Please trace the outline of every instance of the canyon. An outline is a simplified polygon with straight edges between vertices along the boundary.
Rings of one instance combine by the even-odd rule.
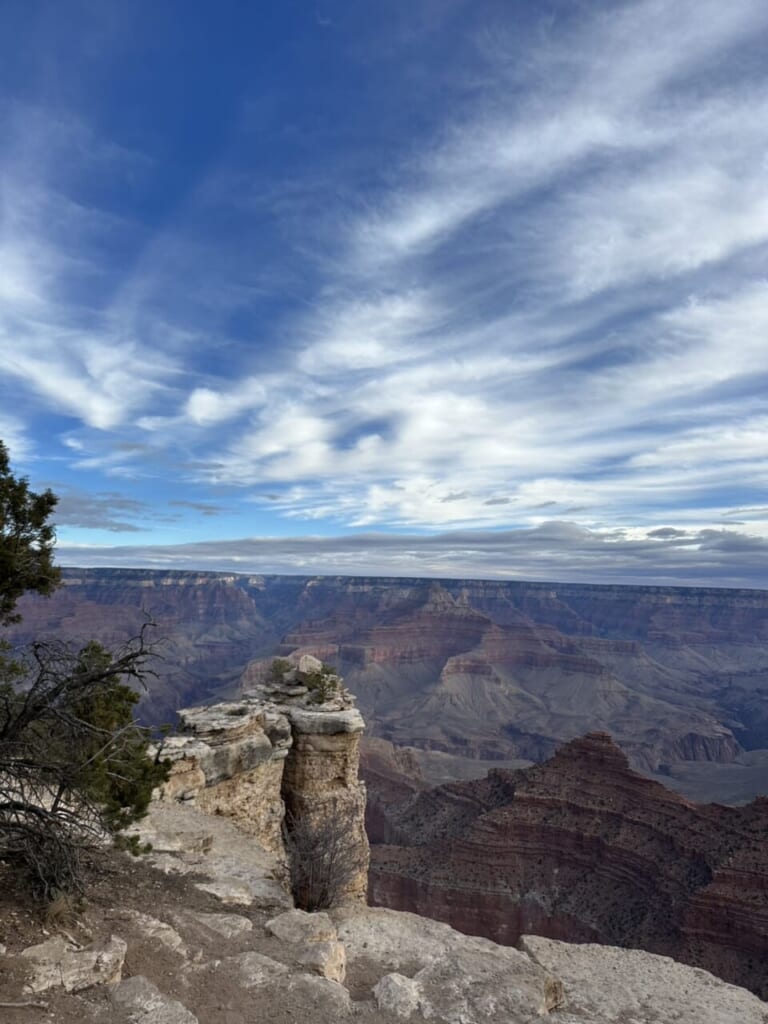
[[[0,1005],[9,1024],[33,1019],[41,1010],[58,1024],[248,1024],[264,1018],[279,1024],[309,1018],[321,1024],[350,1019],[378,1024],[424,1019],[439,1024],[529,1024],[546,1019],[555,1024],[767,1024],[768,1004],[755,995],[702,970],[653,953],[584,941],[576,945],[535,934],[520,935],[514,946],[459,932],[448,924],[388,908],[366,906],[358,878],[325,912],[309,913],[293,908],[283,840],[289,808],[322,824],[347,803],[353,818],[362,808],[356,756],[363,723],[346,688],[310,656],[302,655],[262,676],[247,699],[182,710],[180,733],[164,741],[171,769],[135,834],[148,851],[141,859],[120,851],[103,851],[85,903],[66,917],[49,916],[44,924],[20,898],[7,864],[0,864]],[[563,861],[563,886],[578,886],[572,852],[553,841],[567,795],[573,816],[595,802],[595,792],[611,793],[614,819],[626,822],[627,842],[615,842],[616,856],[597,871],[601,888],[619,898],[618,911],[631,920],[641,892],[622,909],[629,885],[619,854],[637,846],[637,861],[643,861],[642,837],[662,833],[646,808],[631,817],[627,809],[662,787],[630,772],[625,756],[601,733],[568,744],[555,756],[560,777],[583,791],[591,783],[596,791],[584,797],[553,789],[552,763],[515,773],[492,771],[486,779],[413,794],[396,815],[397,793],[390,789],[389,827],[421,842],[435,864],[437,842],[454,866],[462,861],[454,840],[474,836],[474,822],[504,811],[520,790],[520,803],[547,805],[550,834],[535,837],[536,812],[522,815],[535,823],[526,840],[541,856]],[[696,850],[702,839],[694,810],[681,797],[669,794],[669,819],[684,808],[690,812],[679,835],[679,856],[664,878],[664,897],[672,903],[697,872]],[[419,775],[415,758],[380,740],[371,744],[379,770],[410,779]],[[749,853],[746,832],[764,819],[743,809],[722,809],[727,819],[723,842],[742,839],[739,855]],[[582,869],[597,850],[595,835],[585,830]],[[363,834],[344,825],[354,843]],[[646,917],[655,921],[659,911],[654,903]],[[463,924],[472,909],[465,897]],[[743,930],[748,915],[733,920]]]
[[[240,697],[275,654],[307,653],[336,665],[356,694],[371,735],[413,750],[428,778],[481,776],[493,765],[513,768],[549,758],[562,743],[594,730],[609,732],[635,767],[694,799],[741,803],[765,791],[768,774],[768,593],[763,591],[690,588],[634,587],[512,581],[431,580],[354,577],[246,576],[152,570],[65,569],[63,586],[49,600],[28,595],[19,606],[24,620],[6,633],[17,644],[46,634],[77,641],[95,637],[111,645],[127,641],[149,616],[157,625],[157,674],[142,702],[141,713],[146,722],[172,721],[178,709],[194,703]]]
[[[425,788],[410,764],[401,765],[381,747],[363,768],[369,791],[368,829],[372,841],[370,895],[375,904],[437,918],[465,932],[513,945],[526,933],[573,941],[641,948],[705,968],[764,997],[768,996],[768,798],[760,797],[745,806],[697,805],[632,770],[624,753],[602,732],[565,743],[546,763],[515,771],[492,769],[485,778]]]
[[[295,652],[285,661],[248,665],[247,696],[179,711],[180,732],[165,739],[159,754],[170,759],[170,772],[135,834],[148,851],[144,859],[113,851],[94,880],[85,909],[43,925],[22,902],[5,865],[0,865],[0,1002],[12,1024],[41,1008],[60,1024],[248,1024],[263,1017],[280,1024],[309,1016],[321,1024],[351,1017],[377,1024],[420,1018],[440,1024],[529,1024],[545,1018],[556,1024],[651,1024],[670,1019],[685,1024],[766,1024],[768,798],[740,807],[698,806],[631,770],[627,757],[604,732],[569,741],[548,761],[522,770],[493,769],[483,778],[433,787],[423,778],[419,752],[373,737],[357,767],[364,721],[342,679],[310,654]],[[335,826],[359,852],[356,869],[327,913],[292,909],[296,890],[288,837],[302,820]],[[373,844],[368,878],[368,841],[362,826],[366,781],[370,791],[367,825]],[[366,881],[374,901],[420,912],[366,905]]]

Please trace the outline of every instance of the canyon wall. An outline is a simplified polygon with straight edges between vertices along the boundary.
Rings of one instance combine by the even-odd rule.
[[[768,799],[737,808],[694,804],[630,769],[626,757],[606,734],[593,734],[565,745],[549,762],[519,771],[492,770],[485,779],[442,786],[410,797],[399,804],[383,801],[378,812],[386,818],[387,844],[373,845],[369,892],[373,903],[438,918],[463,931],[513,945],[527,931],[552,938],[643,948],[700,966],[766,997],[768,982]]]
[[[760,791],[768,763],[768,593],[763,591],[488,581],[325,577],[290,577],[133,570],[65,570],[65,585],[49,599],[27,596],[20,606],[24,621],[7,632],[14,643],[45,635],[118,644],[136,633],[148,614],[158,623],[159,673],[139,707],[145,722],[173,721],[176,709],[205,701],[235,698],[275,653],[311,654],[335,664],[356,693],[371,734],[399,745],[473,761],[544,760],[565,741],[594,730],[609,731],[637,769],[658,774],[701,799],[747,800]]]

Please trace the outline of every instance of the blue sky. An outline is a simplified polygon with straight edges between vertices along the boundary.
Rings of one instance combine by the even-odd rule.
[[[768,586],[768,4],[763,0],[552,0],[417,0],[245,3],[4,0],[0,15],[0,430],[17,470],[58,493],[59,558],[65,564],[231,569],[249,572],[330,572]]]

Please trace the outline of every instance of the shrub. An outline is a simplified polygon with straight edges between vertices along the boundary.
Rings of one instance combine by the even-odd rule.
[[[153,788],[167,777],[167,764],[152,760],[146,755],[151,733],[134,722],[133,709],[140,697],[127,681],[142,683],[146,674],[145,662],[149,652],[143,634],[115,655],[93,642],[75,653],[59,642],[34,643],[24,655],[0,661],[0,854],[25,866],[36,889],[46,896],[82,890],[82,852],[88,846],[123,829],[146,813]]]
[[[146,756],[150,735],[134,721],[133,710],[139,699],[135,685],[143,686],[148,675],[147,661],[151,651],[145,640],[148,622],[136,639],[115,653],[92,641],[76,651],[58,642],[33,642],[26,651],[12,655],[8,644],[0,639],[0,856],[24,865],[37,888],[48,900],[82,888],[82,851],[90,844],[119,831],[146,813],[153,788],[168,775],[168,766]],[[50,489],[38,494],[30,490],[27,480],[11,473],[7,449],[0,440],[0,625],[20,620],[14,609],[20,596],[29,590],[48,596],[59,583],[61,574],[53,564],[54,529],[49,519],[58,501]]]
[[[364,867],[362,847],[357,837],[356,823],[350,812],[337,808],[329,808],[322,817],[298,816],[289,812],[284,823],[284,839],[288,857],[291,887],[295,905],[299,908],[311,912],[328,909],[341,902],[355,879]]]

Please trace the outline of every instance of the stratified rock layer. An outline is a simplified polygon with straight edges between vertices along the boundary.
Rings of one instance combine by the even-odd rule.
[[[350,904],[327,913],[307,914],[272,902],[259,875],[275,859],[248,836],[237,842],[232,821],[202,813],[188,802],[155,802],[146,825],[164,849],[164,869],[170,876],[195,872],[194,881],[156,875],[122,907],[90,906],[76,929],[87,944],[82,949],[70,934],[27,949],[12,928],[7,936],[10,949],[0,949],[0,1006],[9,1021],[61,1020],[106,1024],[252,1024],[256,1021],[388,1024],[401,1020],[434,1024],[678,1024],[767,1024],[768,1004],[701,971],[649,953],[592,945],[574,946],[532,936],[525,937],[517,950],[456,932],[448,925],[405,913]],[[213,900],[230,890],[233,877],[249,880],[253,898],[233,911],[222,912]],[[200,887],[213,895],[203,910],[188,906]],[[134,878],[149,866],[123,856]],[[124,957],[127,977],[119,979]]]
[[[403,745],[470,758],[545,760],[563,742],[596,729],[610,732],[638,770],[663,772],[698,799],[744,800],[761,791],[768,751],[768,591],[619,586],[503,581],[257,576],[116,569],[65,570],[65,585],[49,599],[27,595],[20,604],[23,621],[6,632],[14,644],[48,635],[85,642],[93,637],[113,646],[137,634],[148,613],[157,623],[163,657],[140,709],[147,722],[171,720],[177,708],[214,699],[241,679],[248,685],[254,672],[250,664],[277,651],[310,653],[336,664],[358,696],[370,733]],[[690,762],[695,768],[678,771],[675,766]]]
[[[187,709],[179,712],[182,734],[167,740],[161,753],[172,761],[169,779],[157,794],[160,800],[194,802],[201,810],[233,819],[241,830],[257,839],[266,849],[279,854],[287,864],[284,831],[301,822],[315,828],[320,823],[337,820],[344,829],[345,841],[355,845],[357,870],[340,895],[349,900],[365,901],[367,889],[368,843],[364,827],[365,789],[358,776],[359,743],[365,724],[342,680],[313,657],[305,655],[293,666],[286,662],[284,676],[266,678],[253,684],[251,695],[238,701]],[[302,684],[302,679],[321,680],[323,691]]]
[[[768,985],[768,800],[759,799],[741,808],[695,804],[630,770],[626,757],[605,734],[592,734],[565,746],[548,762],[519,772],[491,771],[486,779],[438,787],[385,810],[389,834],[398,837],[398,844],[373,846],[370,891],[374,903],[438,918],[462,930],[513,945],[528,932],[565,940],[639,947],[690,962],[765,996]]]
[[[236,821],[241,830],[257,838],[262,845],[275,852],[283,851],[282,824],[285,814],[281,791],[285,759],[292,742],[290,724],[284,715],[255,701],[243,701],[183,710],[179,714],[182,729],[188,734],[167,739],[162,753],[172,761],[171,775],[159,794],[163,800],[195,801],[202,810],[230,817]]]

